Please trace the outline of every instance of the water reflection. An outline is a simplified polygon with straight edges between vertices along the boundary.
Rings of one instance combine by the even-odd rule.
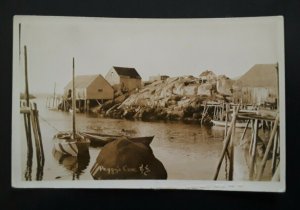
[[[38,165],[37,168],[36,176],[36,180],[41,181],[43,178],[44,165]]]
[[[205,143],[209,144],[213,142],[213,140],[221,140],[224,138],[223,135],[223,130],[215,130],[211,128],[213,127],[208,126],[204,126],[202,127],[198,127],[198,131],[197,129],[192,129],[190,130],[186,129],[182,129],[182,127],[178,127],[178,129],[169,129],[165,131],[165,133],[164,137],[171,143],[183,143],[181,142],[187,143],[192,145],[193,144]]]
[[[27,154],[27,158],[25,174],[25,180],[28,181],[32,181],[32,174],[33,156],[33,152],[28,152]],[[40,160],[37,161],[36,178],[37,181],[41,181],[43,179],[44,165],[44,161],[40,158],[42,157],[38,157]]]
[[[32,152],[30,153],[29,151],[27,154],[27,160],[25,174],[25,180],[27,181],[31,181],[32,179],[32,175],[31,177],[32,171]]]
[[[88,152],[82,155],[75,157],[77,156],[72,156],[64,154],[53,149],[53,156],[58,162],[61,165],[66,169],[71,172],[72,172],[72,180],[78,179],[79,180],[80,179],[80,175],[82,175],[89,164],[90,160],[90,156]],[[60,178],[62,177],[58,177],[56,178]]]

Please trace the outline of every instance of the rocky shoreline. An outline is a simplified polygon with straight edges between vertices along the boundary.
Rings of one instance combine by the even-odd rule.
[[[202,124],[209,125],[211,124],[211,118],[213,114],[213,110],[208,110],[204,117],[202,115],[204,107],[203,104],[207,102],[221,102],[228,101],[228,94],[223,93],[230,91],[223,88],[218,84],[216,80],[201,83],[198,78],[191,76],[184,77],[179,77],[169,78],[165,80],[156,81],[146,86],[139,90],[124,94],[120,92],[116,94],[115,100],[110,100],[99,106],[92,109],[93,112],[100,113],[105,117],[122,119],[122,118],[130,120],[134,119],[146,121],[164,120],[173,121],[185,121],[199,123],[202,119]]]

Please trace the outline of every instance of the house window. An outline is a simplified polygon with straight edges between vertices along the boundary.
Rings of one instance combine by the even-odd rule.
[[[103,92],[103,89],[98,89],[98,92]]]

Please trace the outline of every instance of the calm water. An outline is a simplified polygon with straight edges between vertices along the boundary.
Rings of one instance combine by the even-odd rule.
[[[223,129],[215,129],[203,127],[193,124],[187,124],[176,122],[169,123],[163,122],[154,122],[132,121],[102,118],[83,114],[77,114],[77,126],[78,130],[87,130],[98,131],[109,134],[120,134],[122,129],[131,130],[130,136],[146,136],[153,135],[155,136],[151,144],[154,154],[164,165],[168,173],[168,179],[198,179],[203,180],[212,179],[222,149]],[[40,117],[40,124],[45,156],[45,164],[43,169],[42,180],[70,180],[74,179],[87,180],[93,179],[90,173],[91,168],[95,162],[101,148],[94,148],[90,147],[90,157],[80,161],[79,164],[75,157],[63,157],[58,153],[53,153],[53,146],[52,137],[59,131],[71,130],[72,126],[72,114],[59,111],[51,111],[46,108],[46,98],[39,98],[35,100],[38,106]],[[25,180],[25,175],[27,163],[26,155],[27,151],[25,133],[23,128],[22,132],[24,137],[22,150],[23,156],[22,169],[24,174],[23,177]],[[31,175],[32,180],[36,180],[36,162],[34,153]],[[219,179],[225,179],[224,167],[220,172]],[[23,124],[23,118],[19,118],[21,119]]]

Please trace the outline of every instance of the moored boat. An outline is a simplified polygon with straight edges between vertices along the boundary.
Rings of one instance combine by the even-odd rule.
[[[131,141],[138,142],[146,142],[150,141],[151,142],[153,140],[154,136],[133,137],[131,137],[120,135],[115,135],[103,134],[87,132],[81,132],[80,134],[85,137],[87,137],[90,141],[90,145],[94,147],[101,147],[105,145],[110,142],[123,138],[127,139]]]
[[[73,112],[73,119],[72,117],[73,128],[71,132],[61,132],[55,135],[53,139],[54,141],[54,146],[55,150],[64,154],[73,156],[77,156],[85,154],[89,152],[88,148],[89,150],[90,141],[87,137],[83,136],[76,131],[76,112]],[[76,111],[76,107],[75,86],[75,76],[74,69],[75,63],[73,57],[73,75],[72,73],[73,78],[72,97],[72,109]]]
[[[248,128],[252,128],[251,122],[250,124],[249,122],[248,126],[247,125],[247,122],[238,122],[238,120],[235,124],[235,127],[238,128],[245,128],[246,126],[248,127]],[[225,121],[211,120],[211,121],[213,124],[213,126],[218,127],[225,127],[226,123]],[[230,127],[230,123],[231,125],[230,120],[228,123],[227,121],[227,126]],[[260,122],[258,125],[259,129],[260,127],[261,129],[262,125]]]
[[[212,122],[214,126],[223,127],[225,127],[226,123],[225,121],[221,121],[214,120],[210,121]],[[235,127],[238,128],[245,128],[247,126],[247,122],[236,122]],[[248,128],[251,128],[251,124],[248,124]],[[228,121],[227,126],[230,126],[230,122],[229,123]]]
[[[54,146],[55,150],[62,153],[63,154],[74,156],[78,156],[79,155],[88,153],[88,149],[90,144],[90,140],[87,138],[77,133],[74,139],[72,132],[62,132],[57,134],[56,134],[53,139],[54,141]]]

